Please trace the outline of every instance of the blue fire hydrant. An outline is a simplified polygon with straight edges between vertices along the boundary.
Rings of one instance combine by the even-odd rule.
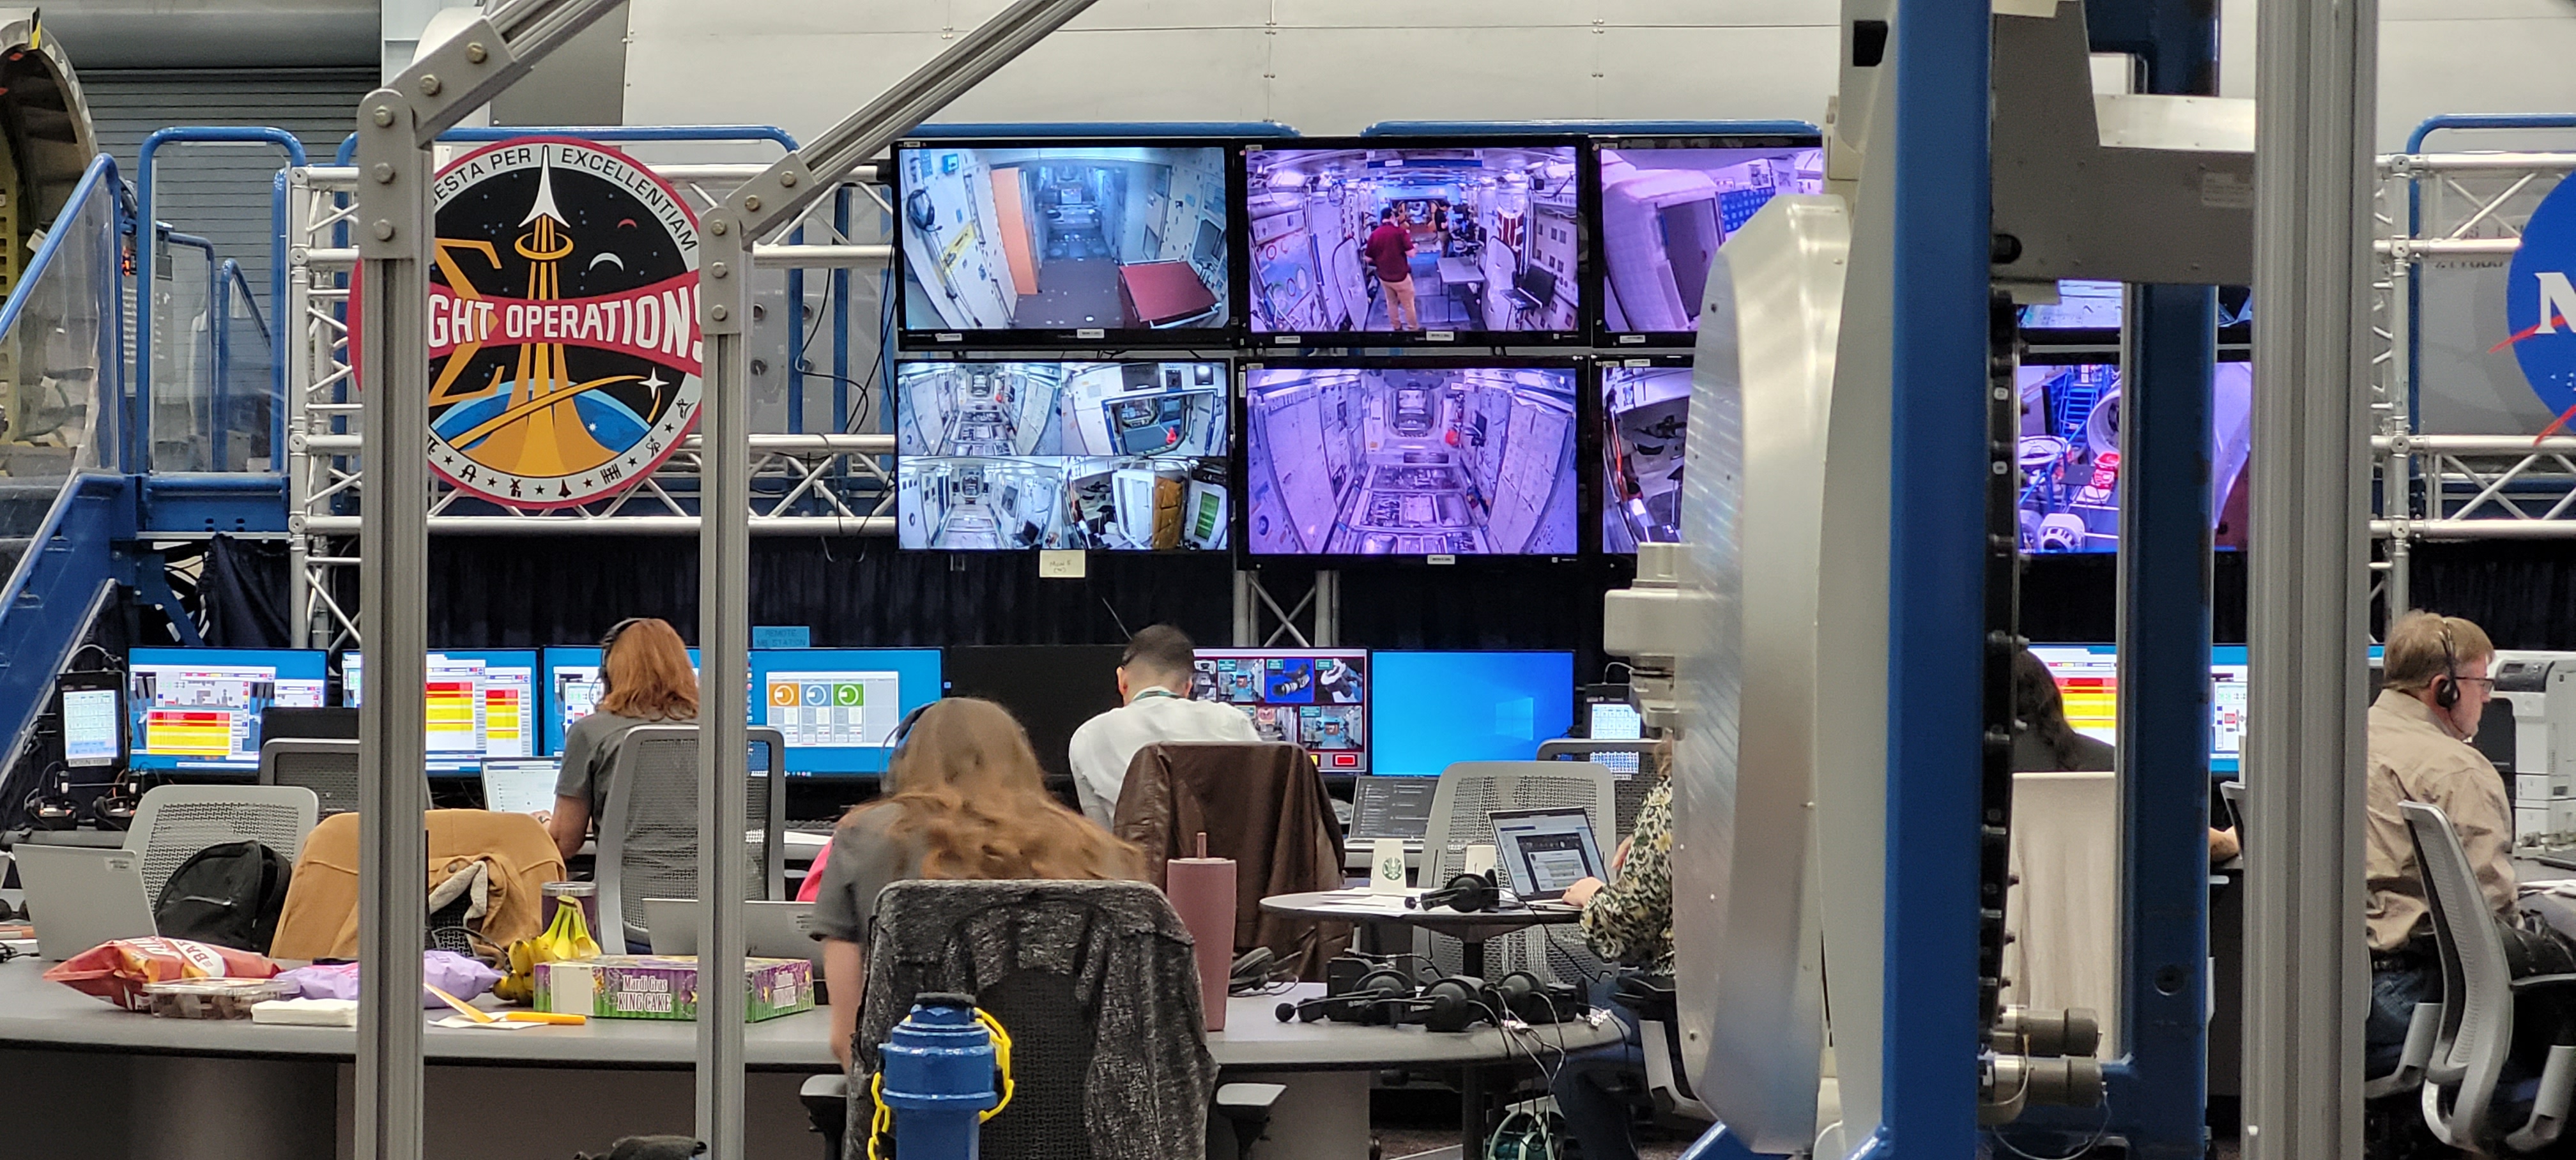
[[[907,1018],[893,1030],[881,1053],[882,1103],[893,1112],[896,1151],[901,1160],[976,1160],[979,1154],[980,1117],[1004,1102],[1004,1095],[996,1090],[997,1054],[993,1037],[978,1017],[972,996],[933,993],[920,995]]]

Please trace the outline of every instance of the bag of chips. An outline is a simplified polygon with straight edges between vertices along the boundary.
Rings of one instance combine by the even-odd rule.
[[[125,1010],[149,1012],[153,1003],[143,989],[149,984],[199,978],[271,978],[279,972],[276,963],[255,953],[184,940],[149,937],[111,941],[50,967],[43,977],[98,997]]]

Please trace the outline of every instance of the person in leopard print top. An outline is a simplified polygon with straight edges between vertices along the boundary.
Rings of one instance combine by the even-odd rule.
[[[1669,738],[1654,752],[1649,763],[1657,780],[1639,810],[1632,833],[1611,858],[1611,882],[1586,877],[1567,889],[1562,901],[1581,908],[1581,930],[1595,954],[1621,963],[1627,973],[1669,977],[1673,971],[1671,742]],[[1581,1146],[1585,1160],[1634,1160],[1638,1155],[1631,1130],[1633,1092],[1643,1092],[1644,1061],[1634,1014],[1611,1000],[1615,980],[1606,978],[1592,984],[1592,1003],[1612,1012],[1626,1028],[1625,1041],[1571,1056],[1558,1072],[1550,1090]]]

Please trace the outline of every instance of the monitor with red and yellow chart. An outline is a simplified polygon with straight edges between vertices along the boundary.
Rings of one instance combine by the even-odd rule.
[[[538,755],[542,729],[536,679],[539,658],[535,650],[445,650],[428,653],[424,700],[429,770],[433,773],[474,773],[484,758],[524,758]],[[343,703],[351,708],[362,704],[364,662],[362,653],[353,650],[342,657]]]
[[[326,656],[318,650],[264,650],[193,648],[133,648],[126,662],[130,729],[130,769],[257,772],[261,741],[261,713],[269,707],[318,708],[325,704]]]

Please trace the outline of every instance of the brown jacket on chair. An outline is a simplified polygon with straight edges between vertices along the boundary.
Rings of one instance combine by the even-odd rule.
[[[1320,776],[1304,749],[1290,744],[1166,743],[1145,746],[1130,763],[1115,814],[1114,833],[1146,851],[1150,882],[1166,886],[1165,864],[1171,858],[1192,856],[1197,833],[1207,833],[1209,855],[1237,861],[1236,955],[1257,946],[1268,947],[1284,969],[1294,969],[1302,980],[1321,980],[1324,962],[1349,948],[1350,925],[1264,913],[1258,903],[1265,896],[1340,889],[1344,875],[1342,833]]]
[[[428,851],[423,898],[453,873],[480,859],[491,864],[491,912],[483,921],[481,934],[498,945],[536,935],[551,918],[542,908],[541,886],[568,878],[564,863],[541,823],[528,814],[454,809],[425,812]],[[271,956],[284,959],[356,958],[358,951],[359,815],[350,811],[323,820],[307,838],[295,867]]]

